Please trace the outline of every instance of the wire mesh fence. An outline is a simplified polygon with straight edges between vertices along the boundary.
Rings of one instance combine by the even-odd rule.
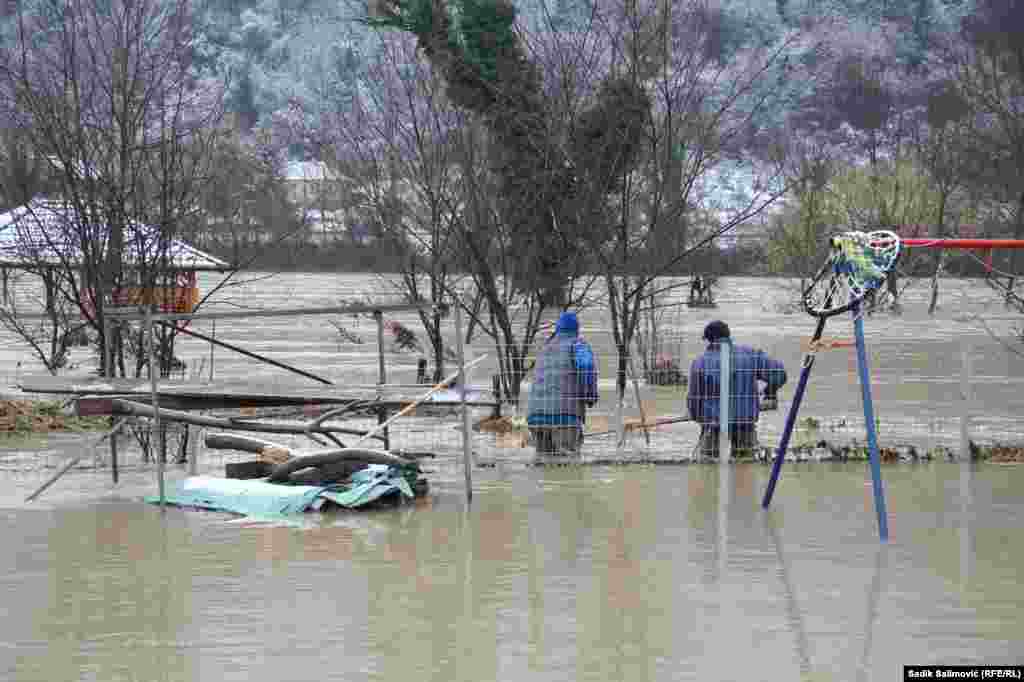
[[[1024,430],[1018,415],[1024,414],[1024,363],[1012,350],[977,326],[960,323],[946,334],[918,334],[930,321],[878,316],[867,320],[866,354],[878,432],[884,458],[951,457],[959,454],[963,441],[963,418],[967,415],[967,437],[978,446],[1023,442]],[[719,350],[700,339],[705,320],[688,320],[664,329],[662,351],[644,358],[634,348],[620,373],[618,354],[609,332],[584,328],[583,335],[593,349],[598,370],[599,402],[585,411],[581,455],[594,460],[689,460],[700,455],[701,431],[717,424],[720,376]],[[733,325],[731,424],[742,431],[729,440],[763,458],[773,455],[779,442],[813,330],[775,329],[739,321]],[[858,458],[866,456],[866,434],[852,325],[848,318],[838,318],[815,354],[815,361],[791,442],[792,459]],[[507,460],[529,454],[530,435],[523,422],[529,417],[529,387],[537,369],[524,382],[521,404],[511,408],[520,421],[502,424],[492,433],[477,434],[477,449]],[[785,370],[786,383],[774,392],[780,372],[778,365]],[[695,361],[701,370],[696,373],[700,385],[690,386]],[[709,441],[705,455],[715,455],[714,441]]]
[[[715,354],[701,337],[705,324],[718,317],[728,320],[736,349],[747,347],[783,364],[788,380],[777,392],[777,409],[772,410],[761,367],[736,362],[730,413],[756,433],[756,450],[763,457],[777,446],[814,324],[809,318],[756,308],[748,298],[721,296],[721,309],[667,305],[658,319],[642,319],[628,353],[619,354],[604,309],[580,311],[580,335],[592,350],[597,402],[553,415],[578,419],[578,457],[587,462],[690,461],[699,454],[702,414],[693,420],[690,379],[692,364],[706,354],[713,370]],[[388,426],[388,447],[436,456],[438,467],[458,471],[465,446],[459,401],[461,395],[450,376],[458,370],[455,317],[441,317],[435,336],[444,346],[437,352],[416,311],[388,313],[379,323],[373,315],[194,320],[189,328],[327,378],[332,383],[322,390],[363,400],[392,400],[387,418],[440,382],[446,384],[425,404]],[[978,324],[909,313],[901,316],[879,314],[865,319],[868,359],[881,447],[902,448],[901,453],[960,452],[964,406],[970,407],[969,439],[980,445],[1024,441],[1019,415],[1024,413],[1023,360]],[[542,365],[563,369],[568,403],[586,402],[574,358],[543,360],[549,329],[539,335],[526,354],[524,376],[513,376],[497,360],[503,349],[477,328],[464,348],[466,363],[482,358],[468,373],[469,447],[476,466],[532,461],[537,454],[536,430],[530,430],[530,395]],[[828,457],[837,448],[854,457],[866,440],[850,318],[841,315],[828,325],[824,347],[818,352],[791,446],[795,458]],[[268,391],[321,391],[317,384],[197,338],[182,337],[176,346],[187,382],[244,383]],[[314,419],[316,414],[294,409],[272,414],[248,409],[219,412],[225,416],[300,421]],[[372,431],[383,417],[369,409],[337,419],[353,431]],[[521,379],[517,402],[503,402],[495,415],[494,377],[507,382]],[[203,466],[245,455],[205,449],[200,434],[187,442],[198,443]],[[273,436],[292,447],[313,448],[319,445],[307,436]],[[965,401],[960,370],[967,343],[969,401]],[[694,393],[706,405],[714,404],[715,394]],[[339,439],[348,445],[359,437],[345,434]],[[468,320],[460,334],[466,342]]]

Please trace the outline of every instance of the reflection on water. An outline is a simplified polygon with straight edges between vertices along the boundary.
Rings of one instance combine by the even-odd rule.
[[[1018,500],[1024,468],[985,466],[963,472],[956,463],[887,467],[893,541],[879,548],[873,510],[864,508],[866,468],[862,465],[793,466],[785,470],[771,512],[758,507],[769,469],[759,465],[482,471],[473,506],[466,509],[455,475],[419,506],[365,514],[311,515],[285,523],[256,522],[220,514],[158,509],[127,499],[2,510],[0,523],[11,550],[0,559],[0,600],[7,616],[0,623],[0,678],[16,680],[427,679],[435,680],[896,679],[903,663],[1020,662],[1023,594],[1016,578],[1024,554],[1024,505]],[[971,496],[961,500],[962,472]]]

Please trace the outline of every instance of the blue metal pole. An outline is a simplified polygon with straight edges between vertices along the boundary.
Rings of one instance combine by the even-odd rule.
[[[851,310],[853,315],[858,366],[869,451],[869,459],[872,476],[872,482],[875,506],[878,518],[879,535],[881,541],[887,541],[888,537],[887,518],[880,466],[880,455],[878,447],[875,420],[870,385],[870,377],[867,360],[863,329],[863,321],[860,314],[860,307],[858,302]]]
[[[771,502],[791,436],[813,364],[816,356],[815,344],[821,339],[826,319],[825,317],[820,317],[808,352],[805,356],[797,388],[787,416],[783,432],[773,464],[771,475],[762,502],[762,507],[767,509]]]

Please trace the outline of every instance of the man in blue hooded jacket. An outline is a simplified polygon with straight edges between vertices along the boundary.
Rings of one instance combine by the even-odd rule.
[[[766,410],[777,405],[777,391],[787,382],[787,375],[782,363],[770,357],[763,351],[740,345],[732,346],[730,381],[730,416],[729,431],[733,450],[737,455],[747,454],[757,447],[756,427],[761,407],[757,382],[765,383],[764,396]],[[701,424],[699,450],[702,457],[717,457],[719,452],[720,356],[724,341],[730,340],[730,329],[725,322],[716,320],[707,325],[703,335],[708,344],[706,351],[691,364],[688,388],[688,407],[691,418]]]
[[[598,399],[597,386],[597,373],[592,347],[579,336],[579,324],[575,313],[563,312],[557,322],[555,332],[546,342],[537,357],[535,375],[529,391],[527,415],[527,423],[538,455],[573,455],[578,453],[581,444],[586,408],[595,405]]]

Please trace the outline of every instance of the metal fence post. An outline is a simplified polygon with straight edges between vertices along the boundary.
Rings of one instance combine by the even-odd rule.
[[[211,384],[214,380],[214,353],[215,345],[213,341],[211,341],[210,348],[209,380]],[[211,321],[212,323],[211,339],[216,339],[216,321],[215,319]]]
[[[198,466],[199,446],[204,434],[204,428],[185,425],[188,441],[189,476],[194,476],[198,475]]]
[[[383,386],[386,382],[386,371],[384,349],[384,326],[383,315],[381,311],[375,311],[374,314],[377,326],[378,356],[378,378],[377,401],[383,400]],[[390,444],[389,431],[386,427],[383,431],[383,444],[385,450],[390,450]],[[384,424],[387,420],[387,415],[384,409],[382,408],[377,410],[378,424]]]
[[[456,345],[459,367],[459,379],[458,383],[460,394],[460,402],[463,437],[463,453],[464,473],[467,503],[472,502],[472,466],[471,462],[472,448],[469,412],[466,403],[466,392],[468,388],[468,380],[465,359],[461,305],[457,301],[454,307],[454,316],[456,336]]]
[[[153,321],[151,308],[146,308],[145,323],[147,330],[149,346],[149,367],[151,398],[154,414],[150,439],[150,451],[155,452],[154,446],[159,442],[161,446],[160,451],[156,454],[157,462],[159,497],[161,508],[165,505],[164,461],[166,456],[161,429],[161,423],[157,387],[158,375],[160,368],[157,357],[156,348],[155,322]]]
[[[719,341],[720,349],[720,398],[719,421],[719,459],[722,464],[729,462],[732,454],[731,449],[730,424],[731,420],[730,406],[731,398],[731,381],[732,345],[730,339],[724,338]]]
[[[113,327],[105,311],[102,326],[102,331],[104,342],[104,354],[105,374],[112,384],[115,376],[113,364],[114,360],[113,343]],[[114,484],[118,483],[119,476],[118,461],[118,450],[116,440],[116,433],[110,437],[110,451],[112,480]],[[112,430],[116,420],[111,416],[110,423]]]

